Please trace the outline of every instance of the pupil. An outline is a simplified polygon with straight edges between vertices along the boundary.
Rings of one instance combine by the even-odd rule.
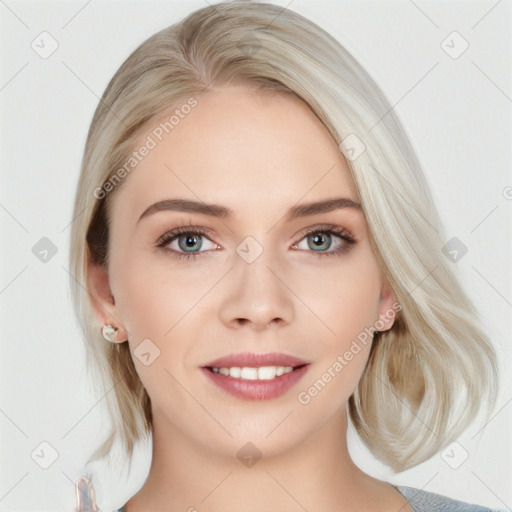
[[[197,249],[201,248],[201,244],[202,243],[198,242],[198,236],[187,235],[180,239],[180,240],[180,246],[183,250],[194,249],[194,245],[198,245]],[[181,242],[184,238],[184,244],[181,243]]]
[[[315,244],[315,247],[318,248],[324,249],[328,249],[330,245],[330,237],[329,235],[325,236],[325,234],[318,234],[313,236],[312,235],[313,244]],[[322,241],[325,237],[325,240],[322,244]]]

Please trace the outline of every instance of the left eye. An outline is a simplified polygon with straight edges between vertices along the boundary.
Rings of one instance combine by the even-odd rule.
[[[297,244],[293,247],[302,250],[311,250],[311,251],[323,254],[338,253],[347,250],[348,246],[355,243],[354,239],[344,230],[340,232],[334,231],[331,229],[326,229],[308,232],[305,237]]]

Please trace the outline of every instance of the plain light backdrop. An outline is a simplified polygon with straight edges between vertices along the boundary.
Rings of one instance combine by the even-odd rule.
[[[121,479],[114,469],[100,463],[86,469],[83,462],[106,433],[101,400],[85,377],[83,342],[72,312],[68,287],[68,242],[73,200],[86,134],[100,95],[123,60],[147,37],[207,4],[206,0],[174,1],[64,1],[58,2],[1,0],[0,4],[1,30],[0,106],[1,110],[1,165],[0,218],[2,249],[0,284],[1,333],[0,374],[0,511],[72,511],[75,505],[74,479],[88,470],[93,472],[99,506],[106,512],[121,505],[141,487],[149,468],[149,446],[140,446],[128,481]],[[496,413],[488,424],[467,430],[447,458],[439,455],[412,470],[396,475],[375,460],[351,431],[350,448],[357,464],[370,474],[397,484],[409,485],[470,502],[506,509],[512,508],[512,437],[511,316],[512,300],[511,251],[512,170],[511,1],[340,1],[274,0],[304,15],[335,36],[364,66],[381,87],[403,123],[423,165],[446,228],[447,238],[458,237],[469,252],[454,266],[482,316],[483,323],[497,349],[503,369],[502,389]],[[41,246],[50,252],[42,257]]]

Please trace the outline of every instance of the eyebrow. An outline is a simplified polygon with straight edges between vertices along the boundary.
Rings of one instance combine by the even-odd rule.
[[[151,205],[142,213],[137,222],[153,214],[163,211],[173,211],[199,213],[220,218],[226,218],[234,216],[234,211],[226,207],[216,204],[206,203],[189,199],[177,199],[168,199],[157,202]],[[298,218],[316,214],[323,213],[343,208],[350,208],[362,211],[361,204],[349,198],[340,197],[302,204],[291,207],[286,214],[286,220],[289,221]]]

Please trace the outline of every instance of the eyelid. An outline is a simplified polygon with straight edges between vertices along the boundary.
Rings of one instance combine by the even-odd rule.
[[[155,244],[162,242],[166,239],[174,237],[181,234],[187,234],[191,233],[196,234],[200,234],[208,238],[212,237],[214,232],[209,228],[198,226],[190,225],[186,225],[179,225],[169,230],[164,233],[156,240]]]
[[[351,231],[346,228],[339,225],[333,224],[325,223],[323,224],[315,224],[314,226],[306,228],[299,233],[300,237],[294,245],[302,240],[306,236],[313,233],[326,231],[328,232],[332,232],[338,236],[346,239],[350,239],[354,243],[358,242],[354,236]]]

